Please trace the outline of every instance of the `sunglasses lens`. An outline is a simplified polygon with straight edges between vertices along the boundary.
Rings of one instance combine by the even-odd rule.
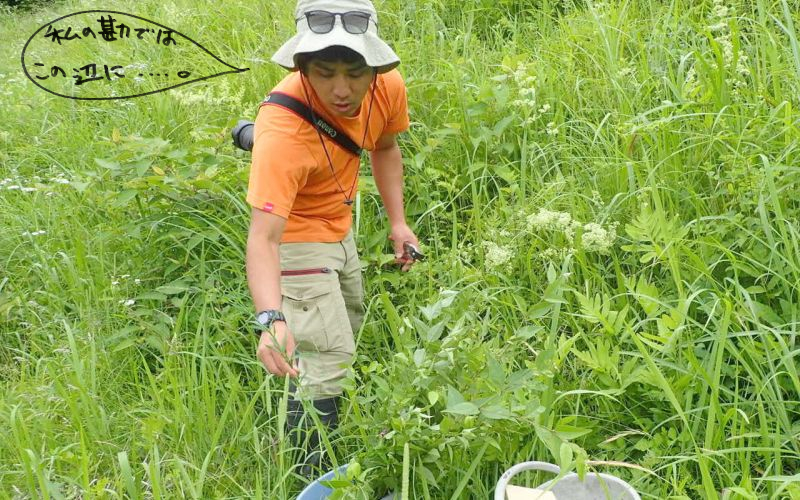
[[[306,14],[308,25],[312,32],[320,34],[328,33],[332,30],[335,20],[335,16],[330,13],[322,11],[313,11]]]
[[[352,34],[362,34],[367,31],[369,23],[369,16],[370,15],[356,12],[342,14],[342,21],[346,31]]]

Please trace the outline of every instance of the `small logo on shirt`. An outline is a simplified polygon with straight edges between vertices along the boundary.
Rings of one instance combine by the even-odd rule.
[[[269,203],[265,203],[263,207],[263,211],[268,212],[272,212],[274,208],[274,206],[273,204],[268,202]]]

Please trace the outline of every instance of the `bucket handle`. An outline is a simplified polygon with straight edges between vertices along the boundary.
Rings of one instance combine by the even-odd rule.
[[[494,500],[505,500],[505,494],[506,488],[511,478],[520,472],[527,470],[539,470],[549,472],[555,474],[559,474],[561,470],[559,466],[546,462],[530,461],[520,463],[513,466],[504,472],[498,481],[496,486]]]

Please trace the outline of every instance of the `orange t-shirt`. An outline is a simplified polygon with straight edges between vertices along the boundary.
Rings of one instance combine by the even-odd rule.
[[[345,204],[345,196],[356,197],[359,158],[339,146],[323,133],[322,137],[335,172],[334,176],[317,132],[306,120],[279,105],[265,105],[260,108],[255,122],[251,169],[246,201],[254,207],[288,219],[281,242],[334,242],[343,240],[352,225],[352,208]],[[407,129],[409,124],[405,83],[397,70],[378,75],[373,105],[363,146],[367,150],[373,150],[376,142],[382,135],[399,133]],[[313,112],[346,134],[360,146],[364,135],[372,89],[367,91],[357,115],[352,117],[335,117],[328,114],[307,80],[304,85],[311,97]],[[298,72],[291,72],[272,90],[288,94],[308,105]]]

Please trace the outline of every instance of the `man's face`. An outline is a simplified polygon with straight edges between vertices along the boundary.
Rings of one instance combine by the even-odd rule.
[[[316,93],[330,113],[336,116],[355,116],[368,90],[373,77],[373,69],[360,62],[353,63],[335,62],[326,62],[312,59],[307,66],[307,78]]]

